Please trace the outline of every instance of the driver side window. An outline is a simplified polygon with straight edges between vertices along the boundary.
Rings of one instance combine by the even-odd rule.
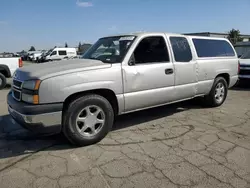
[[[147,37],[142,40],[138,45],[135,50],[133,54],[133,58],[134,64],[142,64],[155,63],[170,62],[169,57],[168,51],[164,38],[160,36],[154,36],[152,37]]]

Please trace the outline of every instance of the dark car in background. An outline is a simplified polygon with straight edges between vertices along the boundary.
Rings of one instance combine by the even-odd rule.
[[[52,49],[51,49],[47,51],[42,53],[41,57],[40,55],[39,58],[37,59],[37,63],[41,63],[46,62],[46,56],[47,56],[54,50]]]

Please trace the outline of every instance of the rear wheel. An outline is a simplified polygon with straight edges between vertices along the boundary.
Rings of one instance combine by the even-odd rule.
[[[63,128],[63,133],[71,143],[75,145],[82,146],[94,144],[102,140],[106,136],[113,126],[114,116],[113,108],[112,107],[108,100],[101,96],[97,95],[87,95],[77,99],[70,103],[67,109],[64,113]]]
[[[228,90],[228,85],[226,81],[223,77],[217,77],[214,82],[213,86],[209,94],[210,95],[205,96],[205,102],[207,106],[216,107],[221,106],[224,102],[227,96]]]
[[[6,78],[1,72],[0,74],[0,90],[4,89],[6,85]]]

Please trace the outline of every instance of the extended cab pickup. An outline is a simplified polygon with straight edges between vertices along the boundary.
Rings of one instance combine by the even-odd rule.
[[[23,66],[22,59],[20,58],[14,57],[10,57],[12,58],[0,58],[0,90],[4,88],[6,85],[6,79],[9,78],[13,77],[15,70]]]
[[[13,80],[13,88],[7,96],[9,113],[15,120],[28,129],[45,133],[57,133],[62,131],[68,140],[77,145],[82,146],[96,143],[103,139],[112,128],[115,116],[131,112],[154,107],[198,97],[204,98],[204,103],[212,107],[217,107],[223,104],[227,96],[228,89],[236,84],[238,77],[239,64],[237,54],[228,39],[192,36],[164,33],[138,33],[134,34],[100,38],[80,59],[34,65],[18,69]]]

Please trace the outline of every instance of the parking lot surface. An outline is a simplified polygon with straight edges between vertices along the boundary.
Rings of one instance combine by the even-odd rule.
[[[250,188],[250,89],[231,89],[224,105],[218,108],[204,108],[194,101],[180,103],[126,115],[119,118],[116,122],[113,131],[102,141],[98,144],[86,147],[73,148],[62,135],[46,136],[37,135],[26,131],[10,119],[7,113],[6,97],[8,89],[0,91],[0,188],[21,187],[25,188],[34,187],[53,187],[57,188],[72,187],[128,188],[132,187],[155,188],[178,188],[216,188],[237,188]]]

